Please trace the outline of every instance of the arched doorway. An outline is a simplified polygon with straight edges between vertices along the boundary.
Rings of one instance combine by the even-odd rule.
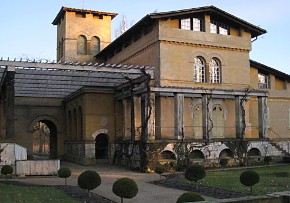
[[[52,121],[48,120],[40,120],[34,124],[33,129],[33,152],[36,156],[37,158],[42,159],[56,159],[57,157],[57,128],[55,124]]]
[[[109,142],[108,135],[103,133],[102,133],[98,135],[97,135],[95,139],[95,158],[98,159],[108,159],[108,146]]]

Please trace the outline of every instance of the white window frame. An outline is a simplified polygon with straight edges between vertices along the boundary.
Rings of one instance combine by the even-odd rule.
[[[221,69],[219,60],[215,59],[217,58],[212,58],[209,64],[209,71],[210,79],[210,83],[221,83]]]
[[[205,81],[205,60],[202,60],[204,59],[200,57],[196,57],[195,59],[194,57],[194,74],[193,79],[194,77],[194,82],[204,83]]]
[[[265,74],[261,73],[258,73],[258,88],[263,89],[268,89],[269,87],[269,76]]]

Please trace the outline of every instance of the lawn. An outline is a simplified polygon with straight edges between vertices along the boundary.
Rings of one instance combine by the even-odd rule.
[[[253,186],[253,195],[264,195],[270,193],[290,190],[290,165],[285,166],[272,166],[260,168],[250,169],[257,172],[260,176],[260,182]],[[250,193],[250,187],[243,186],[240,182],[240,175],[245,169],[239,170],[233,170],[214,172],[207,172],[205,178],[199,182],[201,185],[224,189],[232,191],[240,192],[245,193]]]
[[[26,203],[45,203],[49,202],[56,203],[74,203],[79,202],[69,197],[63,192],[55,188],[51,187],[34,187],[16,186],[8,185],[0,183],[0,202],[5,202]]]

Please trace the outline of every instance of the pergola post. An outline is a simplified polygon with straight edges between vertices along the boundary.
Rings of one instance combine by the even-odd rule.
[[[178,94],[174,94],[174,134],[176,139],[181,139],[184,135],[184,100],[184,94],[182,94],[176,93]]]
[[[267,137],[268,131],[267,133],[268,125],[268,116],[267,101],[267,97],[258,97],[258,114],[259,132],[259,138],[267,138]]]

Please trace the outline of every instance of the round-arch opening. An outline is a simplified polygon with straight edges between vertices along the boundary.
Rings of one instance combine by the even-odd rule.
[[[57,157],[57,128],[55,124],[52,121],[48,120],[41,120],[37,122],[36,122],[33,127],[33,150],[34,158],[37,159],[56,159]]]
[[[219,157],[220,158],[233,158],[234,157],[234,153],[229,149],[225,149],[221,151]]]
[[[261,153],[259,149],[255,148],[251,148],[247,153],[247,154],[249,157],[256,156],[261,156]]]
[[[98,135],[97,135],[95,139],[95,158],[98,159],[108,159],[108,148],[109,142],[108,135],[103,133],[102,133]]]
[[[198,150],[193,150],[189,155],[189,159],[205,159],[205,157],[202,151]]]
[[[166,150],[165,150],[161,152],[159,156],[159,159],[162,160],[176,160],[176,156],[175,155],[172,151]]]

